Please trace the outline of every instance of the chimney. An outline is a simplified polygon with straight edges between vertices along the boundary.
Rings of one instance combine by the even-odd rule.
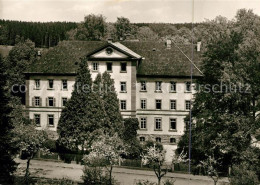
[[[170,49],[171,47],[171,40],[169,39],[166,40],[166,45],[167,49]]]
[[[201,42],[197,42],[197,52],[200,52],[201,48]]]
[[[110,43],[114,42],[113,41],[113,39],[109,37],[108,39],[107,37],[107,42]]]

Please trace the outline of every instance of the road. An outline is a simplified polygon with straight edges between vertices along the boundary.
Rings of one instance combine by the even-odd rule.
[[[50,178],[67,178],[76,181],[81,181],[82,172],[83,166],[75,164],[68,164],[57,162],[44,161],[32,160],[30,168],[31,174],[34,176]],[[113,175],[118,182],[122,185],[132,185],[138,180],[148,180],[153,182],[157,182],[157,179],[153,171],[135,170],[123,168],[117,168],[115,167],[113,171]],[[204,176],[197,176],[185,174],[173,173],[167,173],[167,174],[162,181],[168,178],[175,178],[176,180],[175,185],[213,185],[213,181],[209,178]],[[24,173],[24,170],[26,166],[26,161],[24,160],[16,159],[16,162],[20,163],[18,167],[20,172]],[[220,180],[219,185],[223,185],[228,183],[227,178]]]

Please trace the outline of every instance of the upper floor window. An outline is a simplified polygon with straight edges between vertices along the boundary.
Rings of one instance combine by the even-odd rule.
[[[109,62],[105,64],[107,65],[107,71],[112,72],[112,64],[113,63]]]
[[[191,108],[191,101],[190,100],[186,100],[185,103],[185,108],[186,110],[190,110]]]
[[[47,104],[47,106],[54,107],[55,107],[55,98],[51,97],[48,97],[46,102]]]
[[[162,104],[161,106],[161,100],[156,100],[156,109],[161,109]]]
[[[93,62],[92,65],[92,70],[94,71],[98,71],[98,63],[97,62]]]
[[[174,118],[170,118],[170,130],[176,130],[176,119]]]
[[[126,100],[121,100],[120,102],[120,106],[121,110],[126,110]]]
[[[127,63],[121,63],[121,72],[126,72],[127,70]]]
[[[146,109],[146,99],[141,99],[141,109]]]
[[[41,121],[40,116],[40,114],[34,114],[34,120],[36,125],[39,126],[40,126]]]
[[[62,80],[62,88],[63,90],[67,90],[68,89],[68,85],[67,80]]]
[[[172,110],[176,110],[176,100],[170,100],[170,109]]]
[[[155,118],[155,129],[157,130],[161,130],[162,127],[161,122],[161,118]]]
[[[191,82],[186,82],[186,91],[189,92],[191,91]]]
[[[161,143],[161,138],[160,137],[156,137],[156,142]]]
[[[53,127],[54,125],[54,116],[55,115],[52,114],[48,115],[48,126],[49,126]]]
[[[174,81],[170,82],[170,92],[176,92],[176,82],[172,82]]]
[[[176,138],[170,138],[170,142],[171,144],[175,144],[176,142]]]
[[[140,129],[146,129],[147,127],[146,123],[147,125],[147,120],[144,116],[143,118],[140,118]]]
[[[146,91],[147,90],[146,87],[146,82],[145,81],[141,81],[141,91]]]
[[[34,106],[41,106],[41,98],[39,97],[34,97],[32,101],[33,101],[32,104]]]
[[[53,89],[54,87],[54,80],[53,79],[49,79],[48,82],[48,87],[49,89]]]
[[[66,97],[63,97],[62,100],[62,106],[66,106],[66,104],[68,100]]]
[[[120,88],[121,92],[126,92],[127,91],[126,86],[126,82],[120,82]]]
[[[36,89],[40,89],[40,80],[39,79],[35,79],[35,87]]]
[[[161,91],[162,89],[162,85],[161,87],[162,82],[158,81],[157,81],[155,85],[156,85],[155,90],[156,91]]]

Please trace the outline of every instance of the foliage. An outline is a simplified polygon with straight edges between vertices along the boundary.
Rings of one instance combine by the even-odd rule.
[[[75,87],[72,93],[71,99],[67,103],[65,107],[62,111],[58,126],[59,139],[58,140],[59,144],[70,150],[78,151],[78,149],[83,149],[80,151],[84,152],[84,149],[89,149],[93,140],[104,131],[99,130],[109,124],[109,120],[107,116],[101,99],[99,95],[92,91],[92,82],[90,72],[87,64],[86,59],[82,59],[81,63],[80,63],[76,78]]]
[[[131,25],[129,19],[124,17],[117,17],[117,20],[115,24],[116,31],[118,39],[125,39],[126,35],[126,34],[130,34],[131,30]]]
[[[202,161],[207,160],[207,156],[213,156],[218,160],[219,164],[216,168],[217,171],[227,174],[228,167],[242,163],[245,159],[242,154],[251,148],[252,137],[260,125],[260,120],[256,113],[260,110],[256,102],[260,100],[260,94],[259,81],[260,77],[259,62],[259,46],[260,42],[259,37],[260,32],[259,28],[260,22],[260,17],[252,13],[252,11],[238,10],[236,18],[232,21],[228,21],[226,18],[218,17],[212,21],[207,22],[208,31],[207,38],[204,42],[206,47],[203,53],[203,64],[202,69],[205,77],[198,79],[198,92],[193,103],[192,113],[196,127],[192,128],[192,164],[196,166]],[[185,152],[188,152],[189,134],[189,130],[187,130],[179,142],[177,152],[179,153],[184,148]]]
[[[165,160],[165,155],[166,151],[165,150],[161,150],[154,145],[153,147],[150,147],[146,149],[146,154],[143,154],[142,157],[142,163],[145,165],[150,165],[153,169],[155,173],[157,178],[158,178],[158,185],[160,185],[161,181],[161,178],[166,174],[168,169],[163,167]]]
[[[7,90],[7,79],[6,66],[5,68],[1,55],[0,57],[0,109],[0,160],[0,182],[1,184],[6,183],[11,183],[13,175],[13,173],[16,169],[16,164],[14,160],[13,161],[13,156],[16,152],[16,148],[11,141],[11,140],[13,136],[11,132],[12,128],[13,130],[13,125],[10,118],[10,114],[12,110],[12,108],[10,105],[10,97]]]
[[[140,27],[137,32],[136,38],[140,40],[141,41],[154,41],[159,40],[159,36],[155,33],[148,27]]]
[[[246,163],[241,163],[240,165],[236,165],[232,167],[232,170],[230,178],[230,184],[233,185],[258,185],[259,183],[259,181],[255,171]]]
[[[85,170],[87,170],[89,166],[90,167],[95,167],[94,173],[95,177],[99,177],[101,176],[96,174],[100,174],[100,168],[97,168],[103,166],[106,168],[109,178],[109,184],[111,185],[113,184],[113,180],[112,175],[113,166],[120,163],[123,159],[122,160],[121,155],[126,153],[125,148],[123,141],[119,138],[117,134],[116,134],[112,136],[107,135],[103,135],[101,136],[92,144],[90,153],[84,157],[83,161],[84,161],[86,166]]]
[[[139,180],[134,184],[137,185],[156,185],[156,183],[152,182],[151,182],[148,180]]]
[[[124,129],[122,134],[122,138],[127,145],[127,149],[126,149],[128,154],[127,157],[132,159],[135,158],[135,159],[140,157],[142,150],[141,144],[137,138],[137,131],[139,128],[139,122],[137,118],[125,118],[124,121]]]
[[[27,164],[25,176],[26,182],[29,178],[29,170],[30,162],[39,151],[47,152],[47,149],[43,146],[46,141],[48,137],[47,138],[47,133],[43,130],[38,130],[36,129],[36,125],[31,123],[17,123],[19,124],[15,124],[15,127],[13,131],[14,136],[13,141],[19,148],[21,152],[25,155],[27,160]]]
[[[79,184],[71,180],[65,178],[59,179],[54,179],[36,178],[32,178],[30,182],[31,184],[40,185],[47,185],[45,184],[52,185],[76,185]],[[21,177],[16,177],[15,180],[14,185],[24,185],[27,183],[23,180],[25,179]]]

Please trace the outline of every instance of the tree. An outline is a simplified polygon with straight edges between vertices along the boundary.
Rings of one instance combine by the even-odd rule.
[[[149,164],[148,165],[152,166],[153,169],[155,173],[158,180],[158,185],[160,185],[161,181],[161,178],[165,175],[166,175],[168,169],[163,167],[165,160],[165,155],[166,151],[164,150],[162,150],[158,149],[155,145],[151,147],[148,147],[146,150],[146,155],[145,153],[142,157],[142,163],[145,165]]]
[[[84,17],[84,25],[86,29],[87,33],[87,40],[102,40],[100,39],[104,36],[106,28],[105,19],[106,18],[102,16],[104,15],[97,15],[91,14]]]
[[[137,38],[138,39],[142,41],[154,41],[159,40],[159,36],[148,27],[142,26],[144,27],[141,27],[139,28],[136,36]]]
[[[30,162],[39,151],[42,151],[47,152],[47,150],[44,145],[44,144],[48,139],[47,133],[43,130],[37,130],[35,124],[29,120],[28,119],[27,123],[20,123],[16,124],[14,129],[13,132],[14,135],[13,142],[16,143],[20,150],[22,154],[22,155],[26,156],[27,162],[26,170],[25,175],[25,182],[28,183],[29,181],[30,171],[29,173]]]
[[[92,141],[102,132],[100,129],[105,127],[109,124],[109,120],[107,116],[105,111],[103,102],[98,94],[92,91],[92,81],[90,72],[85,58],[83,58],[79,66],[75,82],[75,87],[72,93],[71,99],[67,103],[65,107],[62,111],[58,126],[58,131],[59,137],[58,142],[67,149],[71,149],[77,152],[80,145],[83,153],[84,151],[83,146],[91,146]]]
[[[140,156],[142,151],[142,147],[138,139],[137,138],[137,131],[139,128],[139,122],[137,118],[125,118],[124,121],[124,125],[122,134],[122,138],[127,145],[127,148],[126,148],[128,155],[127,157],[132,158],[140,158]]]
[[[245,159],[241,154],[248,150],[252,150],[251,141],[256,131],[259,127],[259,117],[257,114],[259,107],[256,102],[259,101],[259,97],[260,93],[259,88],[255,83],[259,83],[259,45],[259,36],[260,32],[259,28],[260,18],[250,11],[239,10],[237,14],[237,19],[231,22],[222,17],[218,17],[214,20],[207,23],[211,32],[205,44],[206,47],[203,54],[203,64],[202,68],[204,76],[198,80],[198,92],[195,96],[195,100],[193,104],[192,112],[194,123],[196,123],[196,127],[192,128],[192,164],[196,166],[202,161],[206,160],[208,156],[214,155],[215,159],[220,159],[217,171],[227,173],[229,167],[242,163]],[[187,130],[178,145],[178,152],[184,148],[186,153],[188,150],[188,144],[189,130]]]
[[[92,144],[90,153],[89,154],[84,156],[84,159],[83,159],[87,166],[105,166],[106,169],[108,173],[109,179],[109,185],[112,185],[112,176],[113,166],[120,163],[123,159],[122,160],[121,155],[126,153],[125,148],[123,141],[119,138],[117,134],[116,134],[112,136],[105,134],[107,135],[102,135]]]
[[[9,103],[10,103],[10,98],[7,90],[7,77],[6,68],[3,61],[2,57],[0,55],[0,110],[0,162],[0,183],[3,184],[7,184],[12,183],[13,175],[13,173],[16,169],[16,164],[13,157],[17,150],[16,148],[11,141],[11,140],[13,136],[11,132],[12,128],[13,130],[13,125],[11,121],[10,114],[12,110]]]
[[[117,20],[115,24],[116,30],[117,35],[118,39],[124,39],[126,35],[126,34],[130,34],[131,30],[131,26],[130,22],[128,18],[121,17],[117,17]]]

